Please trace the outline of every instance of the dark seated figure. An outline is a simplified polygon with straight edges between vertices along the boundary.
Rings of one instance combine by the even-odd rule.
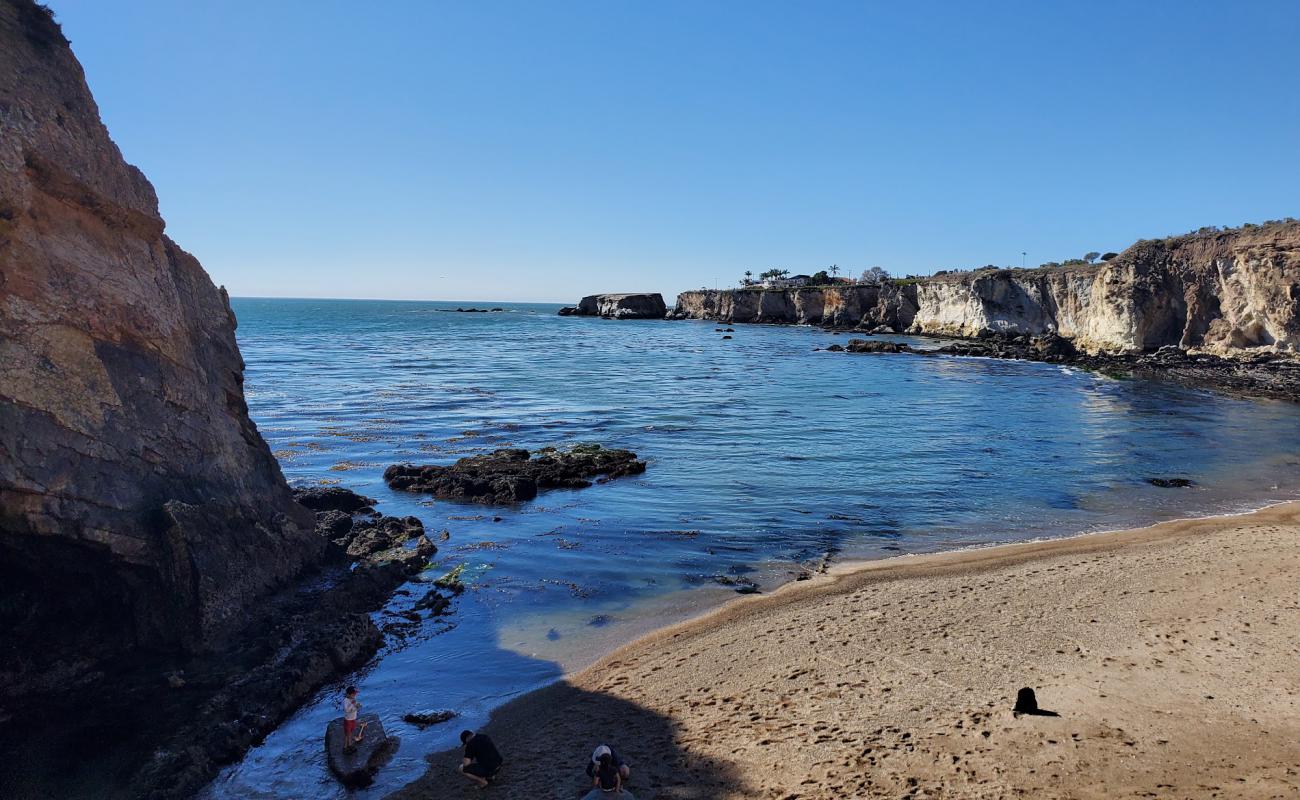
[[[484,734],[466,730],[459,735],[464,748],[463,758],[459,770],[463,775],[483,788],[487,787],[499,772],[503,763],[503,759],[491,738]]]

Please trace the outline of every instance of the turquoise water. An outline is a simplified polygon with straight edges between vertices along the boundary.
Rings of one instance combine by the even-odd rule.
[[[733,597],[713,576],[746,575],[768,589],[790,579],[797,566],[831,558],[874,558],[1139,525],[1176,517],[1241,510],[1300,495],[1300,404],[1236,399],[1154,382],[1119,381],[1052,365],[997,360],[853,355],[813,351],[845,338],[812,328],[738,325],[727,342],[711,323],[561,318],[554,305],[235,299],[251,413],[293,483],[333,481],[378,499],[385,514],[418,514],[432,534],[450,531],[437,559],[441,569],[465,563],[473,584],[446,620],[430,621],[416,637],[391,644],[358,676],[363,702],[403,739],[397,758],[362,797],[382,795],[420,773],[425,753],[451,746],[459,729],[481,723],[491,708],[653,627]],[[457,505],[389,491],[380,478],[385,466],[398,462],[440,463],[503,446],[537,447],[579,442],[633,449],[650,462],[645,474],[578,491],[549,492],[515,509]],[[206,793],[212,798],[344,797],[325,771],[320,737],[337,704],[334,685],[220,777]],[[409,710],[455,709],[463,718],[420,732],[399,720]],[[1190,477],[1198,487],[1171,491],[1146,484],[1152,476]],[[503,313],[454,313],[456,306],[505,307]],[[416,597],[398,596],[389,609],[409,608]]]

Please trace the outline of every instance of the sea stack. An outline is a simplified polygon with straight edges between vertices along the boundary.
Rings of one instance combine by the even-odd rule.
[[[247,413],[234,319],[224,290],[216,288],[197,260],[166,236],[154,189],[139,170],[126,163],[102,123],[80,66],[48,10],[28,0],[0,0],[0,363],[0,576],[6,601],[0,611],[5,658],[0,667],[0,697],[68,686],[97,669],[97,662],[143,646],[162,652],[200,652],[237,624],[255,600],[321,558],[326,542],[313,533],[313,514],[295,502],[274,458]]]
[[[597,316],[615,319],[662,319],[667,315],[667,309],[661,293],[624,293],[622,294],[604,294],[590,295],[582,298],[575,310],[568,313],[580,316]]]

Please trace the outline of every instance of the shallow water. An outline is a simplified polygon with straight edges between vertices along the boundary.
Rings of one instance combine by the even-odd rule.
[[[388,646],[370,666],[350,679],[403,745],[374,788],[353,795],[377,797],[421,773],[426,753],[453,745],[457,731],[483,722],[490,709],[654,627],[735,597],[712,578],[745,574],[769,589],[824,558],[872,558],[1139,525],[1164,519],[1241,510],[1300,495],[1300,404],[1241,400],[1155,382],[1115,380],[1053,365],[996,360],[814,352],[844,338],[810,327],[738,326],[727,342],[711,322],[607,321],[555,316],[556,305],[500,304],[504,313],[454,313],[457,303],[234,299],[251,413],[293,483],[331,481],[379,499],[383,513],[420,515],[433,538],[449,530],[428,578],[463,562],[472,585],[447,619],[429,621],[417,636]],[[451,504],[387,490],[380,476],[394,462],[440,463],[503,446],[537,447],[577,442],[631,448],[649,461],[647,473],[578,491],[554,491],[513,509]],[[320,738],[337,705],[341,684],[329,687],[206,790],[207,798],[344,797],[325,769]],[[447,708],[462,718],[421,732],[399,719],[407,711]],[[1190,477],[1196,489],[1159,489],[1145,481],[1152,476]],[[392,602],[389,610],[409,607],[422,590]]]

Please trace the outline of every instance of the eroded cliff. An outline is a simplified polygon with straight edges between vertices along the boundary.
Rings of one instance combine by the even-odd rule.
[[[1300,223],[1291,222],[1138,242],[1108,263],[1070,268],[989,271],[940,276],[917,283],[917,313],[910,330],[917,333],[974,337],[988,332],[1022,334],[1058,333],[1086,351],[1132,352],[1169,346],[1221,354],[1253,350],[1295,351],[1300,344]]]
[[[48,12],[27,0],[0,0],[0,380],[0,650],[0,694],[67,683],[127,649],[200,650],[216,642],[254,600],[319,558],[326,543],[313,533],[313,515],[294,501],[278,466],[248,415],[234,321],[224,290],[216,288],[198,262],[166,236],[153,188],[138,169],[126,164],[102,123],[78,62]]]
[[[1225,355],[1270,351],[1295,352],[1300,346],[1300,222],[1285,222],[1138,242],[1108,263],[1048,269],[990,270],[943,275],[902,285],[773,290],[688,291],[679,296],[673,317],[743,322],[797,323],[869,328],[883,325],[911,333],[974,338],[991,334],[1026,335],[1060,334],[1086,352],[1135,352],[1170,346]]]
[[[916,311],[915,287],[881,284],[782,289],[700,290],[681,293],[670,317],[676,319],[705,319],[742,323],[800,324],[869,329],[885,326],[901,330],[911,325]]]

